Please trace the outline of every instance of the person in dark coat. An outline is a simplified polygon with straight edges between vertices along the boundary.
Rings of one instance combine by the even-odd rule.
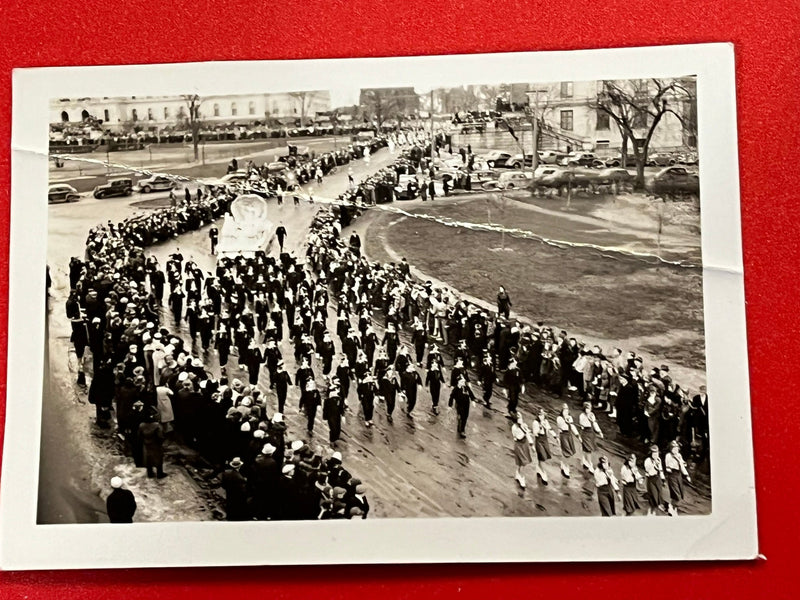
[[[387,419],[389,423],[393,423],[393,414],[396,404],[396,397],[400,387],[395,371],[390,366],[382,375],[379,384],[379,391],[380,395],[385,401],[387,413]]]
[[[440,396],[441,386],[444,381],[444,376],[439,366],[438,362],[433,362],[430,369],[427,372],[425,382],[425,386],[429,388],[432,402],[432,409],[434,414],[438,414],[438,408]]]
[[[491,406],[491,398],[496,377],[494,365],[492,357],[489,353],[486,353],[479,368],[479,377],[482,388],[482,398],[487,408]]]
[[[287,232],[284,226],[281,223],[277,228],[275,234],[279,242],[280,252],[283,252],[284,245],[284,241],[287,235]]]
[[[278,402],[278,412],[283,414],[288,390],[288,386],[293,384],[289,374],[286,370],[283,360],[279,360],[276,367],[276,372],[274,381],[276,394]]]
[[[164,434],[162,425],[158,421],[158,413],[151,409],[144,422],[139,425],[138,433],[143,449],[143,465],[146,469],[148,478],[156,477],[160,479],[166,477],[166,473],[163,470],[163,446]]]
[[[226,520],[231,521],[239,521],[248,520],[247,501],[247,479],[241,474],[240,469],[244,464],[238,456],[229,462],[229,468],[224,471],[221,476],[221,487],[226,491]]]
[[[105,361],[97,364],[88,392],[88,401],[95,406],[96,412],[96,422],[99,427],[104,428],[110,427],[112,401],[114,397],[115,389],[115,385],[113,369],[113,365],[111,361]]]
[[[327,421],[329,428],[329,440],[332,446],[340,438],[342,417],[344,413],[344,401],[338,387],[333,383],[329,390],[323,406],[323,419]]]
[[[417,399],[418,387],[422,385],[422,381],[413,364],[408,364],[405,372],[400,375],[400,384],[407,401],[407,414],[411,416],[415,407]]]
[[[497,296],[497,309],[499,314],[503,316],[507,319],[510,317],[510,308],[512,305],[510,298],[504,287],[505,286],[500,286]]]
[[[374,410],[374,399],[376,390],[376,386],[374,378],[368,374],[358,385],[357,391],[364,415],[365,423],[367,427],[372,427],[372,422]]]
[[[474,395],[467,383],[465,377],[460,377],[450,396],[448,405],[451,409],[455,403],[456,413],[457,411],[457,429],[458,435],[462,438],[466,438],[465,428],[468,419],[471,402],[475,399]]]
[[[524,392],[524,387],[521,375],[515,360],[511,359],[508,366],[508,369],[504,375],[504,380],[505,390],[508,401],[507,409],[510,416],[515,417],[520,394]]]
[[[218,242],[219,232],[216,226],[212,225],[209,231],[210,247],[211,247],[210,251],[212,255],[216,253],[216,249]]]
[[[435,199],[436,194],[434,181],[435,180],[431,179],[428,185],[428,193],[432,202]]]
[[[617,421],[621,434],[627,437],[631,437],[635,435],[635,417],[639,401],[639,389],[637,384],[633,377],[620,375],[620,387],[616,401]]]
[[[263,446],[259,454],[255,459],[252,466],[250,478],[248,482],[251,485],[253,513],[256,518],[260,520],[274,519],[277,512],[277,505],[278,484],[280,476],[280,467],[274,456],[277,447],[267,441]]]
[[[313,434],[314,423],[318,407],[321,403],[321,398],[320,393],[313,379],[308,379],[305,384],[301,397],[300,404],[305,409],[307,420],[307,431],[309,435]]]
[[[107,514],[111,523],[132,523],[137,506],[133,493],[129,490],[122,488],[123,482],[121,478],[116,476],[111,479],[112,491],[106,499]]]
[[[258,382],[261,364],[266,363],[266,358],[254,340],[252,340],[247,351],[245,359],[245,363],[248,369],[249,377],[249,382],[251,386],[256,386]]]

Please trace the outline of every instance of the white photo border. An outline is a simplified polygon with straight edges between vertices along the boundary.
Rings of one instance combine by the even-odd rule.
[[[695,45],[528,53],[286,61],[235,62],[23,69],[13,72],[7,403],[0,500],[0,566],[6,570],[298,564],[747,559],[758,555],[739,198],[734,52],[732,44]],[[361,521],[271,522],[193,522],[68,525],[36,525],[45,330],[45,274],[48,209],[44,201],[48,180],[48,125],[50,98],[246,93],[328,89],[345,77],[359,80],[361,87],[427,86],[670,77],[697,75],[704,306],[710,410],[712,514],[697,517],[612,519],[595,517],[370,519]]]

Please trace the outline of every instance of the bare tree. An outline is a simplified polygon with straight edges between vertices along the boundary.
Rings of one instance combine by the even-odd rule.
[[[644,169],[647,162],[649,146],[655,131],[665,115],[669,113],[675,116],[682,124],[686,123],[683,115],[675,109],[692,96],[690,90],[679,80],[650,79],[642,80],[603,81],[602,88],[598,93],[595,108],[608,114],[617,125],[623,140],[623,161],[627,155],[627,141],[632,141],[633,154],[636,165],[635,187],[640,188],[644,187]]]
[[[305,127],[305,120],[307,108],[308,107],[307,102],[310,98],[309,92],[304,91],[300,92],[290,92],[289,95],[299,101],[300,107],[300,114],[301,112],[300,123],[301,127]]]
[[[384,122],[392,118],[401,119],[409,114],[418,111],[420,102],[419,95],[411,88],[375,88],[373,89],[361,89],[360,104],[365,115],[375,120],[379,130]]]
[[[187,122],[192,133],[192,141],[195,161],[199,160],[199,148],[201,121],[200,114],[200,106],[203,100],[196,94],[182,96],[187,105],[188,111]]]

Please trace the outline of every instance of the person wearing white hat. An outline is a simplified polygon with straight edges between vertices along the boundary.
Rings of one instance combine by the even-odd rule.
[[[229,462],[230,467],[223,472],[221,476],[221,485],[226,493],[226,520],[231,521],[238,521],[247,520],[249,516],[247,505],[247,479],[241,474],[240,470],[244,463],[239,457],[236,457]]]
[[[106,500],[106,508],[110,523],[132,523],[137,507],[134,495],[131,491],[123,488],[123,481],[120,477],[116,476],[111,478],[110,483],[113,489]]]

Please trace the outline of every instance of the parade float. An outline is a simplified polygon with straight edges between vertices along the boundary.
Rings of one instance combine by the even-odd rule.
[[[220,232],[217,250],[218,258],[229,256],[253,256],[259,251],[267,251],[274,235],[274,225],[267,217],[267,204],[264,199],[254,194],[244,194],[237,197],[231,204],[230,213],[225,215]]]

